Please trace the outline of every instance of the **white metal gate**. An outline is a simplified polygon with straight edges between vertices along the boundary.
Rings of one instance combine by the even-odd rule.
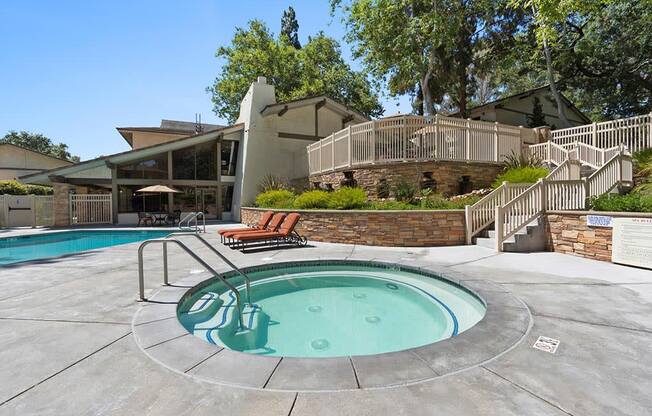
[[[70,196],[70,224],[93,224],[112,223],[112,194],[74,194]]]
[[[0,198],[0,227],[7,227],[36,226],[52,226],[54,222],[53,207],[53,196],[19,195],[2,195]]]

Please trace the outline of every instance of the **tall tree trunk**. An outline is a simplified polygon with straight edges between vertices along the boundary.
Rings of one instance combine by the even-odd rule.
[[[544,38],[543,43],[543,51],[546,63],[547,72],[547,76],[549,83],[551,92],[556,102],[557,106],[557,110],[559,117],[566,127],[570,127],[570,124],[565,114],[564,108],[564,104],[562,100],[561,96],[557,88],[556,83],[554,77],[554,73],[552,65],[552,61],[551,52],[546,40]]]
[[[417,114],[421,116],[425,115],[424,114],[424,100],[423,91],[420,83],[417,88],[416,100],[417,108]]]
[[[460,66],[459,75],[459,82],[458,101],[459,113],[461,118],[467,118],[467,79],[466,68]]]
[[[423,113],[425,116],[429,116],[433,115],[433,109],[434,107],[432,101],[429,84],[431,77],[431,72],[429,69],[420,82],[421,90],[423,94]]]

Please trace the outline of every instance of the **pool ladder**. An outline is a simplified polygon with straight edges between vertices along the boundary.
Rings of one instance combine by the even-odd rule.
[[[189,247],[178,239],[170,237],[177,236],[193,236],[198,239],[215,254],[230,267],[243,277],[246,285],[246,291],[247,303],[251,305],[250,292],[250,281],[249,277],[207,241],[198,234],[190,232],[177,232],[171,234],[164,238],[146,240],[139,245],[138,252],[139,292],[139,301],[147,301],[144,292],[144,248],[151,244],[161,244],[163,248],[163,281],[164,285],[169,285],[168,272],[168,260],[167,249],[168,243],[175,244],[188,254],[201,265],[226,285],[230,291],[234,293],[239,313],[238,314],[240,327],[244,327],[242,317],[243,308],[241,302],[241,295],[237,288],[227,281],[225,277],[216,271]]]
[[[201,216],[203,233],[206,233],[206,223],[205,216],[204,212],[200,211],[198,212],[192,212],[185,216],[184,218],[180,219],[178,226],[179,230],[188,232],[189,231],[193,231],[196,233],[200,232],[200,228],[198,222],[198,218]],[[191,221],[195,220],[194,221],[194,225],[191,225]],[[182,224],[186,223],[185,226]]]

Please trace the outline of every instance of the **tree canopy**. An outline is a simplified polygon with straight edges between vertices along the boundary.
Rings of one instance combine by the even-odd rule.
[[[297,49],[286,31],[277,38],[264,23],[258,20],[251,20],[246,28],[237,28],[230,45],[220,47],[215,56],[225,61],[212,86],[207,89],[211,92],[215,113],[232,122],[238,117],[240,103],[251,82],[258,76],[265,76],[275,87],[278,100],[283,101],[317,95],[326,95],[350,107],[367,116],[380,116],[383,110],[372,85],[363,73],[352,70],[342,57],[339,43],[321,32],[308,38],[308,43]],[[290,33],[296,33],[299,24],[287,26],[293,28]]]
[[[0,141],[0,143],[7,143],[16,145],[28,149],[62,159],[68,160],[76,163],[80,161],[80,157],[71,155],[68,150],[68,146],[63,143],[54,144],[52,140],[41,134],[37,134],[24,131],[17,132],[15,131],[9,131]]]
[[[295,49],[300,49],[301,45],[298,36],[298,32],[299,26],[294,9],[290,6],[283,14],[281,21],[281,36],[285,38]]]
[[[634,115],[649,112],[652,107],[652,3],[648,0],[466,0],[330,0],[333,14],[341,12],[348,29],[347,40],[352,43],[354,57],[361,58],[368,72],[380,80],[391,96],[411,94],[416,112],[458,111],[465,117],[467,107],[550,83],[561,117],[564,118],[560,94],[564,93],[583,111],[596,120]]]

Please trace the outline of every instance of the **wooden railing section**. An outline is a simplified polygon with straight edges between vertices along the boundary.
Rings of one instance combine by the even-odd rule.
[[[520,154],[524,137],[531,137],[536,133],[531,129],[496,123],[440,116],[428,117],[407,115],[391,117],[350,126],[308,146],[307,146],[310,175],[358,166],[405,161],[446,160],[453,161],[489,162],[502,162],[509,153]]]
[[[564,145],[578,142],[602,149],[608,149],[624,144],[628,149],[632,153],[648,148],[652,148],[652,113],[645,115],[615,120],[556,130],[550,132],[552,142],[560,145]]]

